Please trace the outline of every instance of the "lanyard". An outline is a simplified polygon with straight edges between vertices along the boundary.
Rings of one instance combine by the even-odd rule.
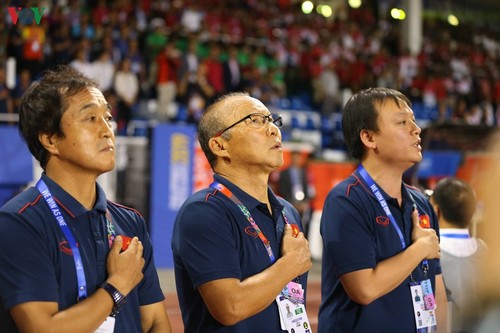
[[[403,250],[406,248],[406,243],[405,243],[403,235],[399,226],[396,222],[386,202],[377,186],[374,181],[363,166],[360,164],[357,170],[361,176],[366,182],[384,210],[390,221],[393,226],[396,230],[400,239]],[[427,259],[422,260],[422,267],[425,277],[429,268]],[[418,210],[417,206],[410,193],[411,200],[412,198],[414,208]],[[411,279],[413,279],[411,276],[410,274]]]
[[[108,237],[108,244],[110,249],[116,236],[116,234],[114,226],[112,222],[112,218],[110,212],[109,214],[109,210],[106,210],[106,225]]]
[[[75,265],[78,284],[78,300],[84,300],[87,296],[87,288],[83,265],[80,253],[75,240],[57,204],[44,181],[41,179],[37,182],[36,186],[40,193],[41,193],[52,212],[67,240],[71,248]]]
[[[441,232],[440,237],[450,238],[461,239],[469,239],[470,237],[470,235],[465,233],[464,234],[458,233],[442,233]]]
[[[406,249],[406,244],[402,232],[394,218],[386,202],[377,186],[374,181],[363,166],[360,164],[357,170],[361,176],[368,185],[370,189],[380,204],[396,231],[400,239],[402,249]]]
[[[240,209],[247,219],[247,220],[252,226],[258,235],[264,246],[272,263],[274,263],[276,260],[269,241],[260,229],[248,210],[241,202],[228,188],[221,184],[217,182],[213,182],[210,187],[214,188],[222,193],[232,200]],[[284,219],[286,224],[290,224],[283,210],[282,215]]]
[[[62,214],[57,204],[44,181],[41,179],[37,182],[36,186],[40,193],[41,193],[52,212],[67,240],[72,251],[75,265],[78,284],[78,300],[84,300],[87,296],[87,287],[83,264],[80,252],[75,239]],[[108,237],[108,244],[110,249],[116,235],[111,216],[108,210],[106,210],[106,226]]]

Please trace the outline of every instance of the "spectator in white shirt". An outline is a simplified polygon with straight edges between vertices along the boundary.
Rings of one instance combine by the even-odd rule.
[[[139,91],[139,81],[137,75],[131,71],[131,62],[129,58],[123,59],[117,72],[116,73],[114,81],[114,90],[118,99],[118,113],[117,117],[118,133],[124,134],[127,128],[128,124],[132,117],[132,112],[137,102]]]
[[[476,287],[477,273],[477,265],[486,248],[485,242],[471,236],[469,229],[473,221],[477,206],[475,193],[472,187],[466,182],[457,178],[450,177],[442,179],[438,182],[431,197],[431,202],[438,216],[440,231],[441,264],[445,286],[451,306],[451,314],[452,332],[462,332],[462,320],[465,314],[464,310],[471,308],[481,308]]]
[[[104,92],[108,91],[113,87],[113,83],[115,71],[115,67],[111,59],[109,52],[103,51],[96,60],[92,62],[92,68],[93,78],[98,82],[100,90]]]

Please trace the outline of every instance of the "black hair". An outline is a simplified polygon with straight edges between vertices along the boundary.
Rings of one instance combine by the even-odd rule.
[[[449,177],[441,180],[437,183],[432,195],[432,199],[439,209],[444,219],[458,228],[468,228],[476,209],[476,196],[471,186],[466,182],[457,178]]]
[[[23,96],[19,108],[19,131],[23,139],[27,144],[30,151],[35,158],[39,161],[44,170],[49,159],[49,153],[43,146],[39,140],[39,134],[44,134],[55,135],[65,137],[60,125],[62,116],[69,106],[68,98],[82,91],[92,87],[97,88],[98,84],[75,69],[67,65],[60,65],[54,69],[46,71],[40,81],[32,83]]]
[[[364,146],[360,138],[360,134],[363,129],[378,132],[379,128],[377,123],[378,117],[378,107],[388,99],[393,100],[398,106],[402,101],[411,107],[411,103],[406,96],[397,90],[386,88],[369,88],[360,91],[352,96],[345,105],[342,117],[342,125],[345,142],[352,156],[357,159],[361,159],[364,154]]]

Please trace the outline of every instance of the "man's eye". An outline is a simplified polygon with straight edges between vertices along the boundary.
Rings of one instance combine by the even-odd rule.
[[[262,118],[261,118],[257,116],[253,118],[252,117],[252,121],[253,123],[258,125],[262,123]]]

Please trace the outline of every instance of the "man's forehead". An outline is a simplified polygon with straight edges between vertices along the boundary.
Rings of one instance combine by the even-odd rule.
[[[386,110],[390,111],[391,116],[392,115],[406,115],[409,113],[413,114],[413,111],[409,105],[403,100],[399,99],[396,101],[392,99],[388,98],[390,99],[385,99],[379,104],[378,108],[379,112],[382,111]]]
[[[225,114],[236,118],[245,116],[249,114],[258,112],[267,113],[267,107],[259,100],[255,98],[248,96],[240,96],[227,100],[225,104],[222,109],[225,109],[227,113]]]

